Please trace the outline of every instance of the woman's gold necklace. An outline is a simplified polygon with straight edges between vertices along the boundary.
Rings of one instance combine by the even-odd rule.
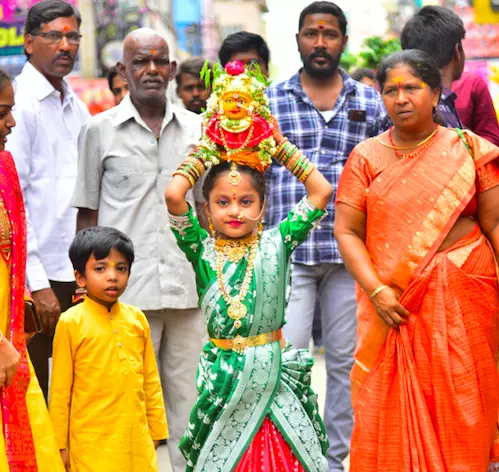
[[[247,307],[241,302],[245,299],[250,286],[253,275],[253,270],[258,248],[258,238],[254,236],[250,243],[246,245],[246,242],[243,246],[244,250],[243,256],[246,252],[248,247],[250,248],[248,258],[246,271],[239,294],[231,297],[228,292],[223,278],[224,256],[224,250],[217,251],[216,272],[217,280],[220,291],[228,308],[228,314],[231,319],[235,320],[234,325],[236,329],[240,328],[242,324],[240,320],[246,316],[247,312]],[[243,249],[243,248],[238,252],[238,256]]]
[[[426,144],[430,145],[432,140],[440,129],[440,125],[437,124],[435,130],[426,138],[422,141],[412,146],[407,146],[401,147],[394,144],[392,136],[392,128],[390,128],[389,133],[388,132],[391,145],[389,145],[376,138],[375,139],[378,143],[386,147],[394,150],[397,157],[412,157],[414,153],[406,155],[400,154],[396,151],[401,150],[406,150],[411,149],[418,148]],[[420,152],[421,150],[415,151]]]

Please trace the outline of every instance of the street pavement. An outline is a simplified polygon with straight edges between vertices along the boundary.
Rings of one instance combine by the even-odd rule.
[[[319,403],[321,409],[321,413],[323,413],[324,408],[326,384],[325,359],[323,354],[314,354],[315,362],[312,372],[312,386],[314,390],[318,395]],[[159,472],[172,472],[169,458],[167,446],[161,446],[158,450]],[[345,472],[348,472],[349,468],[349,461],[347,457],[344,463],[345,468]]]

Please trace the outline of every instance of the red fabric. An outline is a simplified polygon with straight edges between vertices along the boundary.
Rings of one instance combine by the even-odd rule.
[[[451,90],[457,94],[455,105],[462,123],[468,128],[480,136],[499,146],[499,129],[497,117],[492,99],[489,91],[487,85],[481,77],[476,74],[464,72],[459,80],[454,82]]]
[[[1,402],[3,426],[3,432],[5,439],[6,451],[10,472],[37,472],[37,467],[34,444],[29,420],[26,399],[26,394],[30,380],[30,372],[27,356],[24,329],[24,302],[26,255],[26,223],[23,199],[18,177],[12,157],[9,152],[0,152],[0,194],[4,201],[10,219],[12,234],[11,306],[10,331],[10,340],[21,355],[21,359],[12,384],[7,388],[3,388],[1,394]]]
[[[248,148],[256,146],[263,140],[272,136],[273,130],[268,122],[258,115],[253,115],[253,133],[251,138],[245,147]],[[225,146],[221,136],[221,132],[219,120],[219,115],[215,114],[210,120],[205,130],[206,134],[212,141],[221,146]],[[249,134],[251,127],[246,130],[239,133],[234,133],[224,130],[223,130],[229,149],[240,149],[243,145]]]
[[[305,470],[298,460],[285,440],[270,419],[267,416],[264,421],[234,472],[264,471],[265,472],[305,472]]]

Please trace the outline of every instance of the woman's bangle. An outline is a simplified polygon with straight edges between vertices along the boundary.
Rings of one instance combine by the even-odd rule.
[[[382,285],[374,290],[369,297],[371,301],[382,291],[386,288],[388,288],[388,286],[386,285]]]

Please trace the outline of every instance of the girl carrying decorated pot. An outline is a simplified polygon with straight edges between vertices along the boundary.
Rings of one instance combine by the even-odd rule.
[[[281,134],[272,116],[264,93],[267,83],[258,70],[247,68],[240,62],[231,62],[225,68],[215,67],[213,72],[212,95],[208,102],[202,139],[175,173],[166,191],[166,197],[172,230],[180,247],[194,267],[201,307],[205,314],[210,341],[203,348],[197,376],[198,397],[180,447],[188,463],[187,471],[220,472],[225,471],[326,472],[328,468],[325,456],[328,443],[323,423],[318,413],[317,398],[310,386],[313,359],[307,350],[297,350],[284,340],[282,334],[291,253],[319,223],[332,193],[332,186],[307,158]],[[297,185],[304,184],[308,194],[279,226],[262,232],[262,218],[265,211],[265,172],[273,158],[297,176]],[[203,229],[185,197],[208,167],[203,188],[211,235]]]

